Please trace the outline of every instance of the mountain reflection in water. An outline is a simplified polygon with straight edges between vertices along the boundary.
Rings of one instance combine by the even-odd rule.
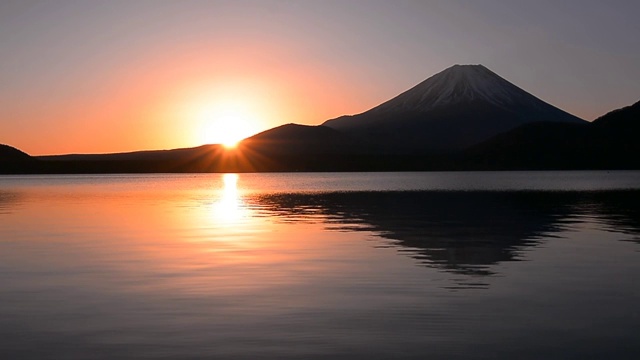
[[[284,221],[311,221],[316,220],[326,222],[329,229],[341,231],[367,231],[389,240],[384,246],[398,247],[400,253],[405,254],[419,261],[422,265],[476,278],[498,274],[497,266],[502,262],[523,260],[525,251],[555,236],[559,231],[568,230],[584,216],[601,222],[610,231],[631,234],[640,240],[640,218],[637,205],[640,191],[599,192],[492,192],[488,191],[450,192],[399,191],[395,192],[353,192],[270,194],[255,197],[248,200],[250,205],[259,208],[269,216],[275,216]],[[485,285],[473,281],[465,285]]]

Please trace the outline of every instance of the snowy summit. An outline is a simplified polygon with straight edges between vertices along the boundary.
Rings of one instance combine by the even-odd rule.
[[[403,93],[361,114],[341,117],[326,121],[323,125],[345,132],[363,141],[374,143],[388,143],[396,148],[402,148],[408,151],[441,150],[445,151],[462,149],[524,124],[538,121],[580,123],[584,121],[539,99],[501,77],[482,65],[455,65],[434,75]]]
[[[428,111],[438,107],[462,103],[477,100],[481,100],[499,106],[507,106],[516,104],[527,103],[534,106],[541,105],[542,101],[538,99],[504,79],[482,65],[455,65],[435,75],[395,98],[375,108],[378,111],[398,110],[402,109],[418,111]]]

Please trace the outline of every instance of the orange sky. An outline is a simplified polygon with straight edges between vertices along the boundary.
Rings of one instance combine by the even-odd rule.
[[[369,105],[363,96],[368,91],[355,92],[354,78],[341,79],[325,64],[308,62],[285,62],[283,58],[291,55],[274,43],[266,44],[244,44],[238,49],[202,47],[198,44],[185,44],[178,48],[167,49],[161,48],[142,55],[102,76],[98,79],[70,79],[76,84],[65,84],[57,94],[40,94],[42,101],[25,107],[19,102],[9,105],[9,114],[24,137],[11,143],[32,154],[67,153],[87,153],[187,147],[224,142],[226,133],[232,132],[240,122],[240,136],[244,137],[289,122],[313,124],[347,113],[366,110]],[[44,119],[36,122],[37,129],[29,129],[34,119]]]

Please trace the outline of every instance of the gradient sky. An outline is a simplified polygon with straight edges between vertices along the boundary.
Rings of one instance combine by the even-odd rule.
[[[531,1],[508,0],[384,1],[363,0],[271,1],[56,1],[0,0],[0,141],[34,155],[72,153],[94,153],[186,147],[221,141],[221,133],[243,123],[246,136],[285,123],[317,124],[340,115],[360,113],[394,96],[453,64],[482,64],[527,91],[552,104],[590,121],[608,111],[640,101],[640,1],[543,0]]]

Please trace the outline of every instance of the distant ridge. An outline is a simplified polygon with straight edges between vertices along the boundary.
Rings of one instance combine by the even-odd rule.
[[[256,152],[266,154],[299,153],[310,154],[319,153],[323,154],[330,153],[339,153],[344,151],[345,142],[341,133],[334,129],[323,126],[313,126],[294,124],[286,124],[265,131],[248,138],[242,141],[242,146]]]
[[[24,152],[14,147],[4,144],[0,144],[0,161],[17,161],[34,160],[31,156]]]
[[[640,113],[640,101],[633,105],[612,111],[590,123],[578,124],[543,122],[530,123],[504,133],[466,150],[464,156],[467,160],[466,168],[497,169],[640,169]]]
[[[395,152],[405,152],[458,151],[524,124],[540,121],[570,123],[584,123],[584,121],[537,98],[502,78],[482,65],[455,65],[431,77],[405,92],[361,114],[341,117],[326,121],[324,125],[369,142],[393,146]]]
[[[640,131],[640,100],[632,105],[614,110],[594,120],[593,123],[603,128],[612,130],[621,129],[627,131],[631,128],[636,131]]]
[[[46,161],[92,161],[96,160],[107,161],[132,161],[161,160],[165,161],[170,160],[176,160],[188,158],[198,158],[221,149],[221,145],[201,145],[201,146],[190,148],[181,148],[166,150],[146,150],[129,152],[97,154],[73,154],[37,156],[38,159]]]

